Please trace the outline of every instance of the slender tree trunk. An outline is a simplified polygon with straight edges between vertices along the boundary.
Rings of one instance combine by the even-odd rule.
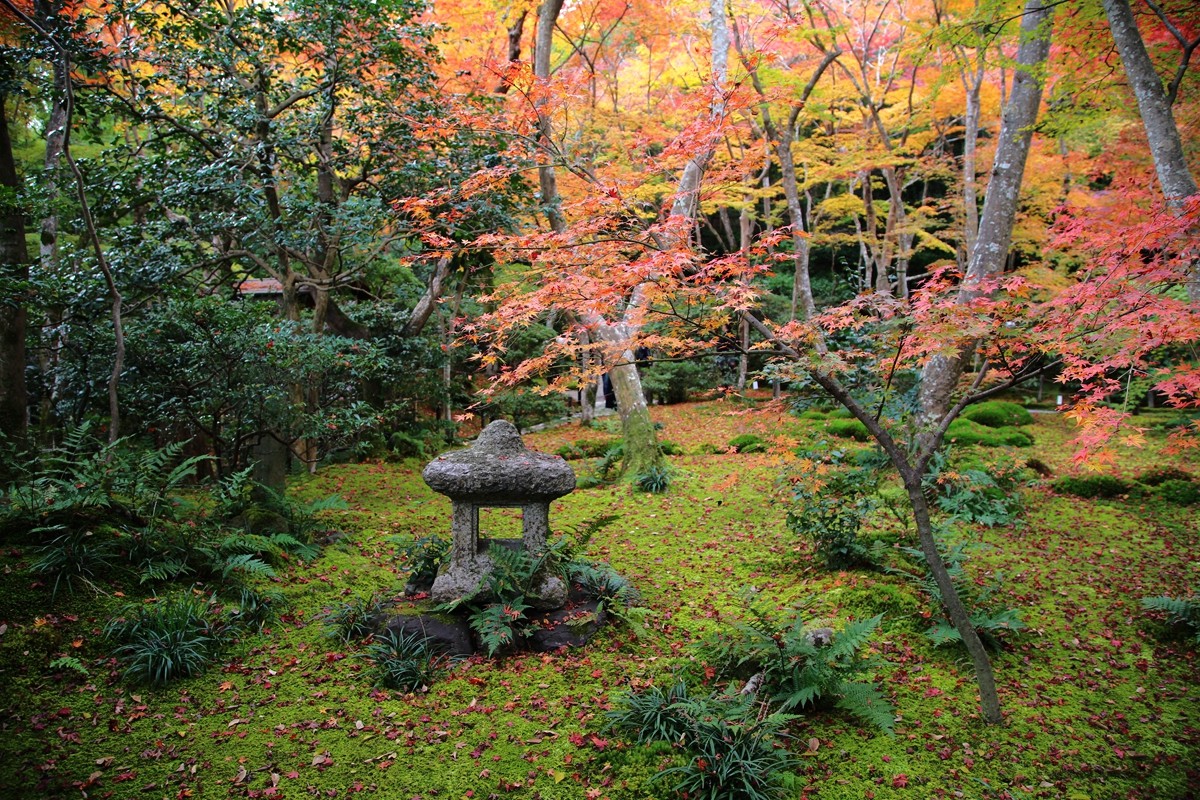
[[[975,80],[969,83],[966,99],[966,106],[964,118],[964,151],[962,165],[962,189],[964,213],[964,257],[962,265],[965,269],[969,255],[973,250],[978,235],[979,217],[977,189],[977,147],[981,107],[982,63]]]
[[[439,300],[443,294],[447,279],[452,271],[454,261],[448,256],[443,256],[438,260],[432,277],[429,286],[412,311],[402,330],[402,337],[412,337],[420,334],[436,307]]]
[[[622,464],[622,474],[636,475],[663,462],[631,347],[639,327],[633,320],[643,312],[646,302],[645,285],[640,285],[633,290],[622,318],[614,323],[593,315],[581,321],[591,329],[592,334],[620,355],[609,373],[617,399],[623,430],[625,454]],[[715,144],[710,144],[685,164],[670,214],[694,223],[698,207],[701,177],[715,149]],[[714,118],[724,115],[724,100],[720,93],[727,81],[727,58],[730,41],[722,0],[711,0],[712,48],[713,80],[718,92],[710,112]],[[564,0],[543,0],[539,13],[534,62],[534,75],[542,81],[549,80],[551,44],[554,26]],[[552,231],[565,232],[567,225],[561,210],[553,164],[544,162],[539,167],[539,183],[546,216]],[[539,145],[543,152],[543,159],[554,152],[551,121],[542,103],[537,108]]]
[[[986,722],[997,724],[1003,721],[993,671],[988,654],[970,619],[970,615],[958,594],[945,563],[937,549],[930,512],[924,493],[921,473],[912,467],[900,470],[913,510],[913,517],[918,533],[921,550],[942,596],[942,603],[952,624],[959,633],[971,658],[980,694],[981,712]]]
[[[1005,106],[1002,125],[990,181],[987,188],[978,236],[959,295],[959,302],[966,302],[978,295],[981,282],[1002,273],[1007,260],[1023,176],[1042,93],[1042,85],[1039,75],[1049,53],[1053,7],[1042,5],[1046,0],[1027,0],[1021,27],[1021,38],[1016,61],[1017,66],[1009,103]],[[927,431],[940,423],[952,404],[954,391],[967,361],[974,351],[975,343],[969,342],[950,353],[935,355],[925,367],[919,392],[920,424]]]
[[[514,64],[519,61],[521,50],[521,39],[523,34],[524,24],[528,14],[528,9],[523,9],[506,31],[507,43],[507,56],[509,64]],[[511,86],[511,82],[507,78],[501,80],[493,91],[498,94],[506,94]]]
[[[1161,187],[1168,206],[1178,214],[1181,210],[1185,199],[1197,193],[1197,185],[1185,159],[1181,141],[1167,94],[1148,54],[1132,13],[1128,0],[1103,0],[1104,9],[1130,86],[1136,99]],[[1200,304],[1200,262],[1193,243],[1187,288],[1190,301]]]
[[[24,303],[18,296],[0,297],[0,430],[17,442],[23,442],[28,428],[27,392],[25,378],[27,312]],[[0,92],[0,184],[9,196],[0,208],[0,279],[21,285],[29,278],[29,254],[25,237],[25,218],[17,201],[21,181],[17,172],[9,132],[7,94]]]
[[[748,372],[748,353],[750,342],[750,331],[749,322],[745,319],[746,314],[742,314],[739,324],[739,342],[740,350],[736,388],[739,393],[743,393],[745,390]]]
[[[552,123],[544,108],[547,101],[543,98],[537,103],[538,139],[541,163],[538,169],[539,184],[543,209],[551,229],[560,233],[566,230],[567,224],[561,209],[561,197],[557,189],[556,174],[552,161],[557,150],[552,139]],[[564,0],[544,0],[539,12],[535,41],[534,60],[534,74],[539,80],[548,81],[550,77],[550,61],[554,28]]]

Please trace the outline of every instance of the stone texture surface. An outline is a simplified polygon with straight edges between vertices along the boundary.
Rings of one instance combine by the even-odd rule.
[[[425,614],[400,614],[390,619],[385,626],[388,630],[407,633],[417,632],[428,638],[433,639],[442,651],[452,656],[471,656],[475,651],[471,631],[466,623],[450,618]]]
[[[525,447],[516,428],[510,423],[500,420],[488,425],[470,448],[440,456],[426,466],[423,476],[428,486],[452,499],[452,544],[449,561],[434,581],[431,592],[434,602],[446,603],[475,594],[484,583],[494,564],[487,553],[489,542],[481,538],[479,528],[479,508],[489,506],[522,507],[522,541],[505,544],[524,548],[530,552],[542,552],[546,547],[549,534],[549,502],[574,490],[575,475],[562,457],[531,451]],[[555,608],[566,603],[567,587],[556,577],[543,575],[533,588],[535,608]]]
[[[604,624],[606,620],[606,614],[594,600],[568,609],[562,609],[551,612],[536,620],[534,632],[529,638],[529,647],[535,651],[552,652],[563,647],[577,647],[582,646],[592,639]]]
[[[508,421],[498,420],[486,427],[471,447],[440,456],[428,464],[423,472],[423,478],[432,489],[451,498],[483,505],[522,505],[553,500],[570,492],[575,488],[575,475],[564,459],[555,455],[535,452],[525,447],[516,428]]]

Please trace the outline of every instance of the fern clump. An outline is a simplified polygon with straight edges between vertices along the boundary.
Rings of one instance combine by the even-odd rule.
[[[766,695],[774,706],[785,712],[834,706],[888,733],[893,730],[895,709],[874,683],[866,677],[875,667],[875,662],[864,653],[882,620],[882,615],[849,622],[839,630],[806,624],[800,609],[779,620],[750,604],[748,621],[737,626],[733,634],[717,637],[705,646],[705,658],[727,677],[752,674],[751,682],[759,682],[758,693]]]
[[[962,542],[948,543],[943,535],[937,535],[937,546],[954,586],[968,613],[970,621],[985,645],[994,650],[1000,647],[1004,639],[1021,631],[1025,625],[1018,611],[1003,604],[998,598],[1003,582],[1003,576],[996,572],[989,581],[976,581],[968,575],[965,566],[971,554],[978,546]],[[932,618],[932,628],[926,634],[936,646],[962,642],[961,635],[951,622],[943,604],[942,594],[920,549],[905,547],[898,550],[911,559],[911,564],[888,566],[885,571],[902,576],[928,596],[939,613]]]
[[[1141,600],[1143,608],[1165,615],[1169,624],[1183,628],[1189,631],[1194,644],[1200,645],[1200,596],[1195,596],[1188,598],[1175,598],[1168,596],[1147,597]]]

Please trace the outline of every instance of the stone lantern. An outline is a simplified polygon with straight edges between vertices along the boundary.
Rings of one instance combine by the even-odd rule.
[[[499,420],[487,426],[471,447],[440,456],[428,464],[423,472],[424,481],[434,490],[452,500],[452,544],[449,562],[435,579],[431,593],[434,602],[447,602],[471,595],[479,588],[494,567],[487,553],[489,546],[523,547],[527,552],[538,553],[545,550],[549,533],[548,511],[550,502],[575,490],[575,475],[563,458],[530,450],[523,445],[519,432],[510,422]],[[479,511],[481,507],[518,507],[522,509],[522,540],[480,540]],[[555,608],[566,603],[567,586],[556,576],[541,576],[532,599],[538,607]]]

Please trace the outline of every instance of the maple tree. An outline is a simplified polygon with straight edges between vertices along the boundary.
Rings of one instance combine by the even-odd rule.
[[[777,377],[815,382],[866,426],[902,476],[925,554],[955,625],[974,660],[985,720],[1002,720],[988,660],[940,560],[923,486],[949,425],[967,405],[1041,373],[1049,364],[1062,365],[1062,379],[1082,382],[1072,417],[1085,424],[1081,452],[1094,453],[1121,417],[1104,413],[1098,403],[1113,390],[1113,373],[1147,368],[1154,341],[1193,342],[1196,320],[1162,293],[1179,281],[1177,249],[1168,250],[1152,272],[1126,263],[1131,251],[1097,239],[1087,245],[1105,266],[1077,276],[1066,291],[1005,274],[1018,218],[1018,204],[1049,64],[1051,7],[1034,0],[1005,21],[1000,7],[976,8],[955,45],[952,65],[966,100],[961,197],[972,209],[961,211],[963,279],[944,269],[920,277],[920,288],[907,299],[908,268],[917,232],[904,210],[905,175],[925,140],[907,138],[916,118],[898,119],[899,135],[889,132],[882,110],[901,79],[915,87],[937,77],[900,62],[900,51],[863,47],[887,25],[848,34],[825,6],[807,6],[810,80],[791,80],[792,94],[781,90],[787,124],[776,124],[771,105],[776,93],[761,78],[770,57],[750,49],[747,29],[735,21],[733,42],[754,96],[727,95],[722,105],[725,124],[744,108],[756,108],[755,130],[780,166],[788,225],[726,254],[707,249],[680,226],[682,190],[645,239],[629,221],[628,185],[637,179],[582,170],[576,208],[589,215],[571,228],[557,206],[546,210],[557,238],[487,239],[478,242],[508,256],[532,260],[531,271],[493,296],[500,308],[480,321],[501,337],[549,308],[586,319],[638,309],[637,322],[607,342],[613,346],[644,344],[669,357],[708,354],[746,345],[730,331],[737,324],[754,329],[758,342],[749,349],[785,357],[774,365]],[[823,77],[839,75],[851,84],[860,116],[860,134],[878,138],[877,166],[888,194],[885,229],[877,235],[871,169],[842,179],[863,193],[858,231],[869,291],[847,305],[818,310],[806,283],[807,220],[792,159],[799,118]],[[1015,56],[995,56],[1012,74],[982,212],[974,219],[975,142],[979,136],[984,76],[988,73],[982,32],[1019,19],[1021,32]],[[760,310],[761,280],[784,260],[791,262],[799,320],[774,320]],[[513,382],[557,368],[559,386],[580,373],[562,367],[561,356],[577,353],[578,344],[564,340],[502,376]],[[687,186],[688,167],[713,157],[696,129],[707,117],[697,113],[687,134],[675,140],[681,186]],[[892,379],[903,369],[920,372],[916,415],[893,406]],[[719,197],[727,185],[744,194],[747,170],[707,174],[708,196]],[[1176,401],[1188,401],[1189,370],[1181,369],[1172,378]],[[541,164],[543,200],[557,198],[552,167]],[[867,388],[846,382],[852,365],[876,376]],[[839,333],[853,330],[872,344],[850,348]],[[1145,240],[1160,241],[1161,219],[1150,217]],[[822,40],[824,30],[847,34],[844,45]],[[543,149],[549,137],[548,115],[538,113]],[[1154,335],[1129,337],[1133,324]],[[903,29],[892,27],[890,43],[899,43]],[[536,101],[543,109],[552,101],[542,94]],[[781,241],[790,244],[791,253],[777,252]],[[906,141],[913,151],[896,151]],[[794,14],[781,27],[797,24]]]

